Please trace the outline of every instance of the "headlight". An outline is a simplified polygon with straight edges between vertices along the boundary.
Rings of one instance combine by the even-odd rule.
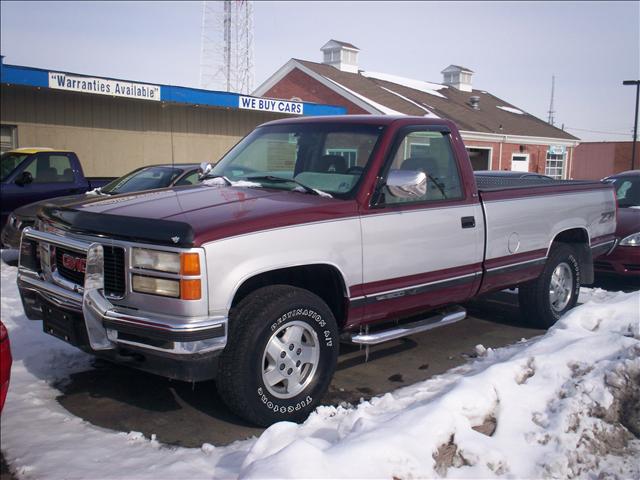
[[[629,246],[636,247],[640,246],[640,232],[639,232],[628,236],[621,240],[619,244],[621,246]]]
[[[180,281],[176,280],[160,278],[149,277],[138,275],[133,275],[132,280],[132,286],[134,291],[138,292],[178,298],[180,297]]]
[[[132,267],[150,270],[173,273],[180,273],[181,262],[180,259],[180,254],[177,253],[146,249],[138,248],[134,248],[132,252]]]
[[[198,300],[202,298],[202,283],[199,277],[201,273],[200,264],[200,255],[196,252],[185,252],[179,253],[140,248],[133,248],[132,253],[131,267],[148,271],[148,275],[141,275],[136,273],[132,275],[132,290],[136,292],[178,298],[185,300]],[[153,276],[153,271],[174,274],[169,276],[174,278],[161,278]]]

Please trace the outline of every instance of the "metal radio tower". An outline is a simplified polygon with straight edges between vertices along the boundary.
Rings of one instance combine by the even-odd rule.
[[[556,113],[554,109],[554,95],[555,81],[555,77],[553,74],[552,79],[551,94],[550,105],[548,113],[548,123],[553,126],[555,122],[554,118],[554,114]]]
[[[251,93],[253,84],[253,6],[251,1],[243,0],[226,0],[222,1],[203,1],[202,16],[200,75],[200,84],[201,88],[242,93]]]

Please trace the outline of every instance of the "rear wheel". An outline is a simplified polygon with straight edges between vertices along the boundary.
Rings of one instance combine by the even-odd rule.
[[[259,289],[252,293],[240,303],[230,318],[230,327],[227,345],[220,358],[217,387],[222,398],[229,408],[238,415],[254,423],[265,426],[284,420],[300,422],[304,420],[316,407],[327,390],[336,366],[338,350],[338,336],[336,323],[331,311],[321,299],[309,291],[286,285],[277,285]]]
[[[580,264],[575,250],[566,244],[556,244],[552,248],[542,273],[538,278],[519,286],[519,299],[521,311],[528,323],[536,327],[547,328],[554,324],[561,316],[576,305],[578,299],[580,284]]]

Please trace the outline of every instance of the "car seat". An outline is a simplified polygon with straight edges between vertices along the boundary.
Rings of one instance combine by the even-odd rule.
[[[346,160],[343,156],[330,154],[321,156],[316,163],[316,168],[313,168],[311,171],[326,173],[338,173],[342,174],[346,173],[347,169],[347,164]]]

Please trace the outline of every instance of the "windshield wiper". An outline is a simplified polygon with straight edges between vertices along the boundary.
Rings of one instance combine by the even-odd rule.
[[[294,179],[291,179],[269,175],[265,175],[263,176],[248,176],[246,180],[265,180],[270,181],[276,183],[294,183],[301,187],[305,192],[321,196],[331,197],[331,195],[327,193],[304,184]]]

